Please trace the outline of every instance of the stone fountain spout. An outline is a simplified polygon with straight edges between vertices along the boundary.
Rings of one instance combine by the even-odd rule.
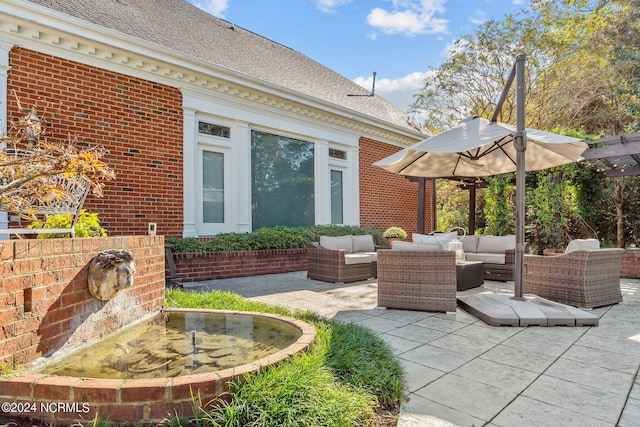
[[[88,276],[88,285],[90,293],[99,300],[103,301],[107,301],[114,297],[120,289],[128,288],[133,284],[135,269],[134,257],[129,251],[125,250],[111,249],[102,252],[92,259],[89,265]]]

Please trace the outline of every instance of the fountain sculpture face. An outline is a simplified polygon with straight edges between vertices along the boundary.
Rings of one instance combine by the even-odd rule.
[[[135,269],[134,256],[128,251],[124,250],[110,249],[102,252],[92,259],[89,265],[88,276],[88,282],[89,290],[94,297],[102,301],[107,301],[114,297],[120,289],[130,287],[133,283]]]

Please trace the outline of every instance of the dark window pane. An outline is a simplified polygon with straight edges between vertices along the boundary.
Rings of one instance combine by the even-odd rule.
[[[342,171],[331,170],[331,224],[343,224],[343,176]]]
[[[203,207],[203,223],[224,223],[224,154],[215,152],[203,151],[203,161],[202,170],[203,176],[202,181],[203,195],[202,193]]]
[[[314,225],[315,221],[314,177],[314,144],[309,142],[262,132],[252,131],[251,146],[252,172],[252,200],[253,230],[263,227],[271,227],[279,225],[290,226],[297,226]]]

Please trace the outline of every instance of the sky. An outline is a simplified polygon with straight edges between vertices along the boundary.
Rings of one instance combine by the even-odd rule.
[[[186,0],[211,14],[297,51],[368,89],[372,89],[372,74],[376,72],[375,93],[404,111],[408,110],[413,101],[413,95],[419,92],[430,69],[436,68],[446,60],[448,52],[454,41],[466,34],[473,34],[477,26],[490,19],[501,20],[506,14],[516,13],[529,7],[529,0]]]

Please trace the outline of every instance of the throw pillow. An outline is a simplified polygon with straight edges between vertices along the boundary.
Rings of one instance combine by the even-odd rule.
[[[375,246],[372,235],[351,235],[352,241],[352,248],[354,253],[361,252],[375,252]]]

